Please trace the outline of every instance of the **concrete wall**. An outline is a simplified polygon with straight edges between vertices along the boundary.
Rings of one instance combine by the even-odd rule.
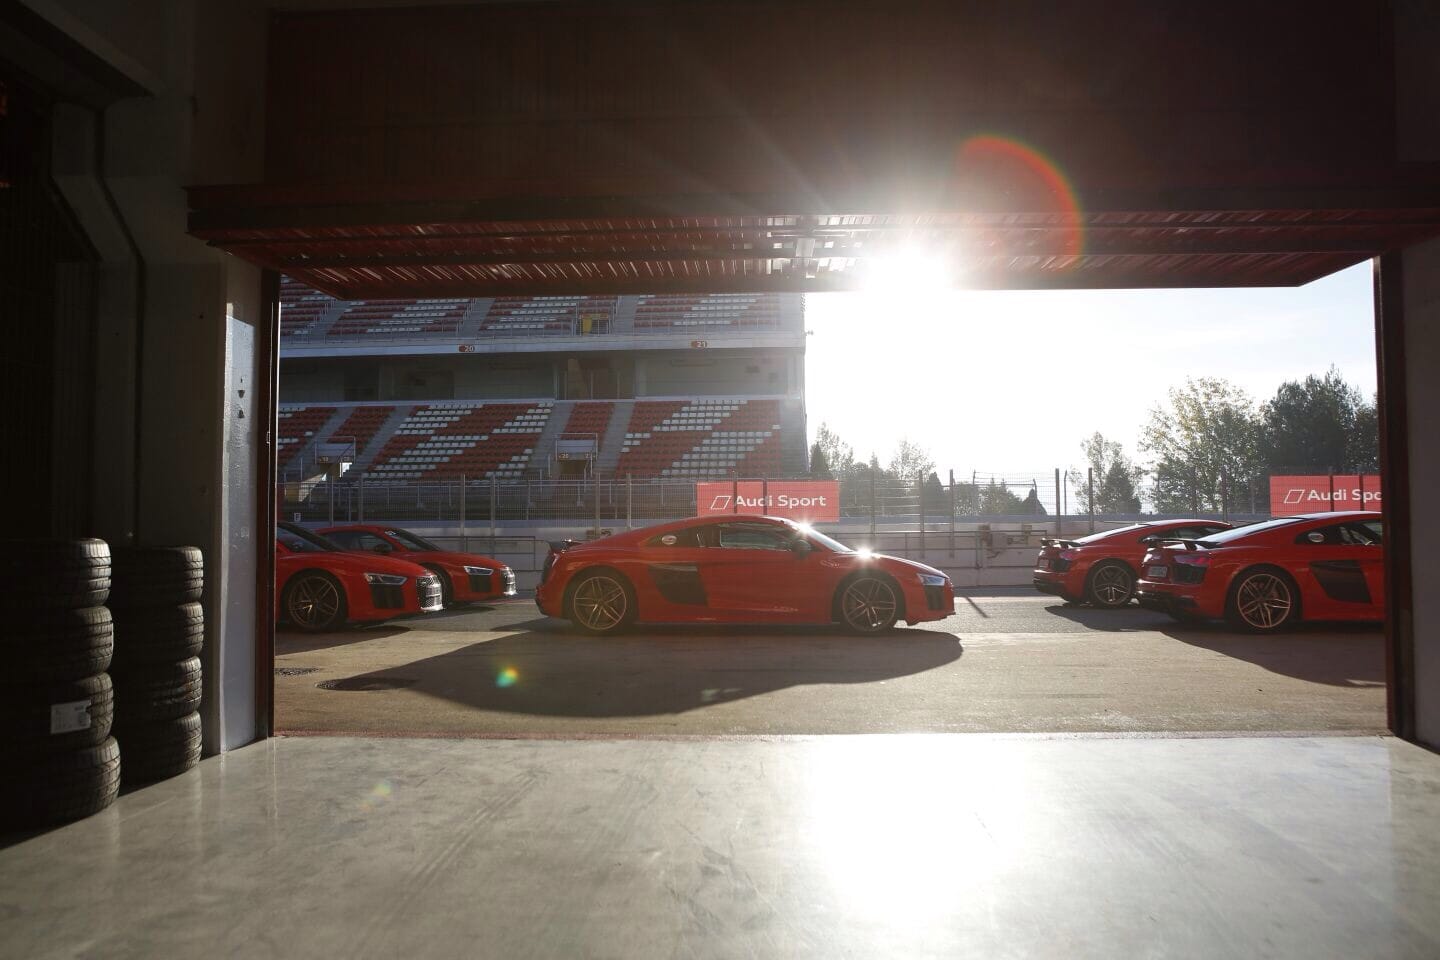
[[[673,356],[637,358],[636,391],[638,396],[662,396],[756,394],[785,394],[791,391],[791,365],[788,357],[781,355],[689,355]]]

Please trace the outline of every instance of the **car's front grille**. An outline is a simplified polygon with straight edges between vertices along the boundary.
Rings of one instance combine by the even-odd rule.
[[[439,579],[433,575],[429,575],[417,578],[417,590],[421,611],[432,611],[441,609],[443,596]]]
[[[945,590],[943,586],[938,586],[924,585],[924,591],[927,607],[929,610],[945,610]]]
[[[481,574],[469,573],[469,587],[472,592],[477,593],[488,594],[493,591],[493,572],[488,572]]]
[[[373,605],[378,609],[402,609],[405,605],[402,585],[382,584],[371,583],[370,588]]]
[[[1187,564],[1177,564],[1173,565],[1173,582],[1181,584],[1198,584],[1203,582],[1206,572],[1206,568]]]
[[[514,571],[507,567],[503,571],[503,576],[504,588],[503,593],[506,597],[515,595],[517,589],[516,584],[516,579]]]

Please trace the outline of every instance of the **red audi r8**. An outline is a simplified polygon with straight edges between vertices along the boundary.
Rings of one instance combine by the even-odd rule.
[[[1070,603],[1089,603],[1097,607],[1112,608],[1124,606],[1132,598],[1143,558],[1150,547],[1164,539],[1198,539],[1232,527],[1229,523],[1207,520],[1167,520],[1141,523],[1100,532],[1076,539],[1044,539],[1033,572],[1033,585],[1041,592],[1058,596]]]
[[[442,610],[440,581],[429,570],[408,562],[380,556],[360,556],[342,551],[339,546],[302,527],[283,522],[276,525],[276,575],[277,618],[309,633],[336,630],[347,622],[377,622],[408,614]]]
[[[507,565],[481,555],[446,550],[406,530],[389,525],[346,525],[321,529],[321,534],[347,551],[381,554],[423,566],[439,578],[445,605],[490,600],[516,595],[515,575]]]
[[[1382,553],[1383,523],[1380,512],[1357,511],[1320,513],[1279,518],[1193,540],[1167,541],[1152,548],[1145,556],[1137,593],[1141,606],[1162,610],[1179,619],[1224,618],[1235,628],[1253,632],[1275,632],[1303,620],[1378,620],[1383,618],[1384,570]]]
[[[854,550],[814,530],[785,519],[751,516],[693,518],[577,544],[555,544],[545,562],[535,601],[544,615],[568,618],[584,633],[608,634],[635,622],[692,623],[840,623],[853,632],[871,635],[889,630],[899,619],[911,624],[945,618],[954,612],[953,584],[943,572],[913,561]]]

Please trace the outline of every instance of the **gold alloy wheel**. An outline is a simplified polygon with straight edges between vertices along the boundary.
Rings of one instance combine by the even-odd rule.
[[[339,612],[341,600],[337,586],[330,578],[317,574],[306,576],[291,586],[286,607],[288,616],[292,623],[304,630],[313,631],[326,629],[332,626]]]
[[[602,574],[596,574],[587,578],[577,586],[571,600],[572,616],[584,629],[597,633],[611,632],[623,623],[629,608],[629,598],[624,586],[612,577]]]
[[[1236,594],[1236,609],[1246,625],[1258,630],[1273,630],[1285,624],[1291,617],[1294,605],[1291,587],[1281,576],[1262,572],[1249,575],[1241,583]]]
[[[1120,607],[1129,601],[1133,592],[1133,583],[1129,570],[1117,563],[1108,563],[1101,566],[1092,574],[1091,585],[1092,599],[1099,605],[1107,607]]]
[[[841,609],[843,620],[854,631],[864,633],[874,633],[890,628],[896,620],[898,605],[894,590],[890,583],[877,577],[864,577],[851,582],[842,594]]]

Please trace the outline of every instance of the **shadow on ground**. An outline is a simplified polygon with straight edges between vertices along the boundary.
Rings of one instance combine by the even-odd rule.
[[[276,653],[280,655],[309,652],[391,637],[409,632],[409,628],[403,624],[391,622],[372,626],[351,626],[342,631],[312,634],[296,631],[283,627],[276,630]]]
[[[1235,634],[1224,622],[1178,622],[1166,615],[1129,606],[1115,611],[1057,604],[1046,607],[1049,612],[1087,629],[1110,632],[1143,630],[1157,632],[1185,644],[1249,662],[1275,673],[1308,681],[1339,686],[1377,686],[1385,683],[1383,627],[1375,623],[1337,622],[1308,622],[1274,635]]]
[[[429,658],[345,679],[350,686],[378,689],[396,685],[478,709],[547,716],[616,717],[676,714],[800,685],[869,683],[926,671],[958,660],[964,651],[956,636],[931,630],[899,629],[879,637],[837,636],[832,630],[734,627],[648,630],[605,638],[588,638],[569,632],[567,623],[541,619],[520,626],[531,628]],[[324,691],[322,695],[364,697],[362,691]]]

